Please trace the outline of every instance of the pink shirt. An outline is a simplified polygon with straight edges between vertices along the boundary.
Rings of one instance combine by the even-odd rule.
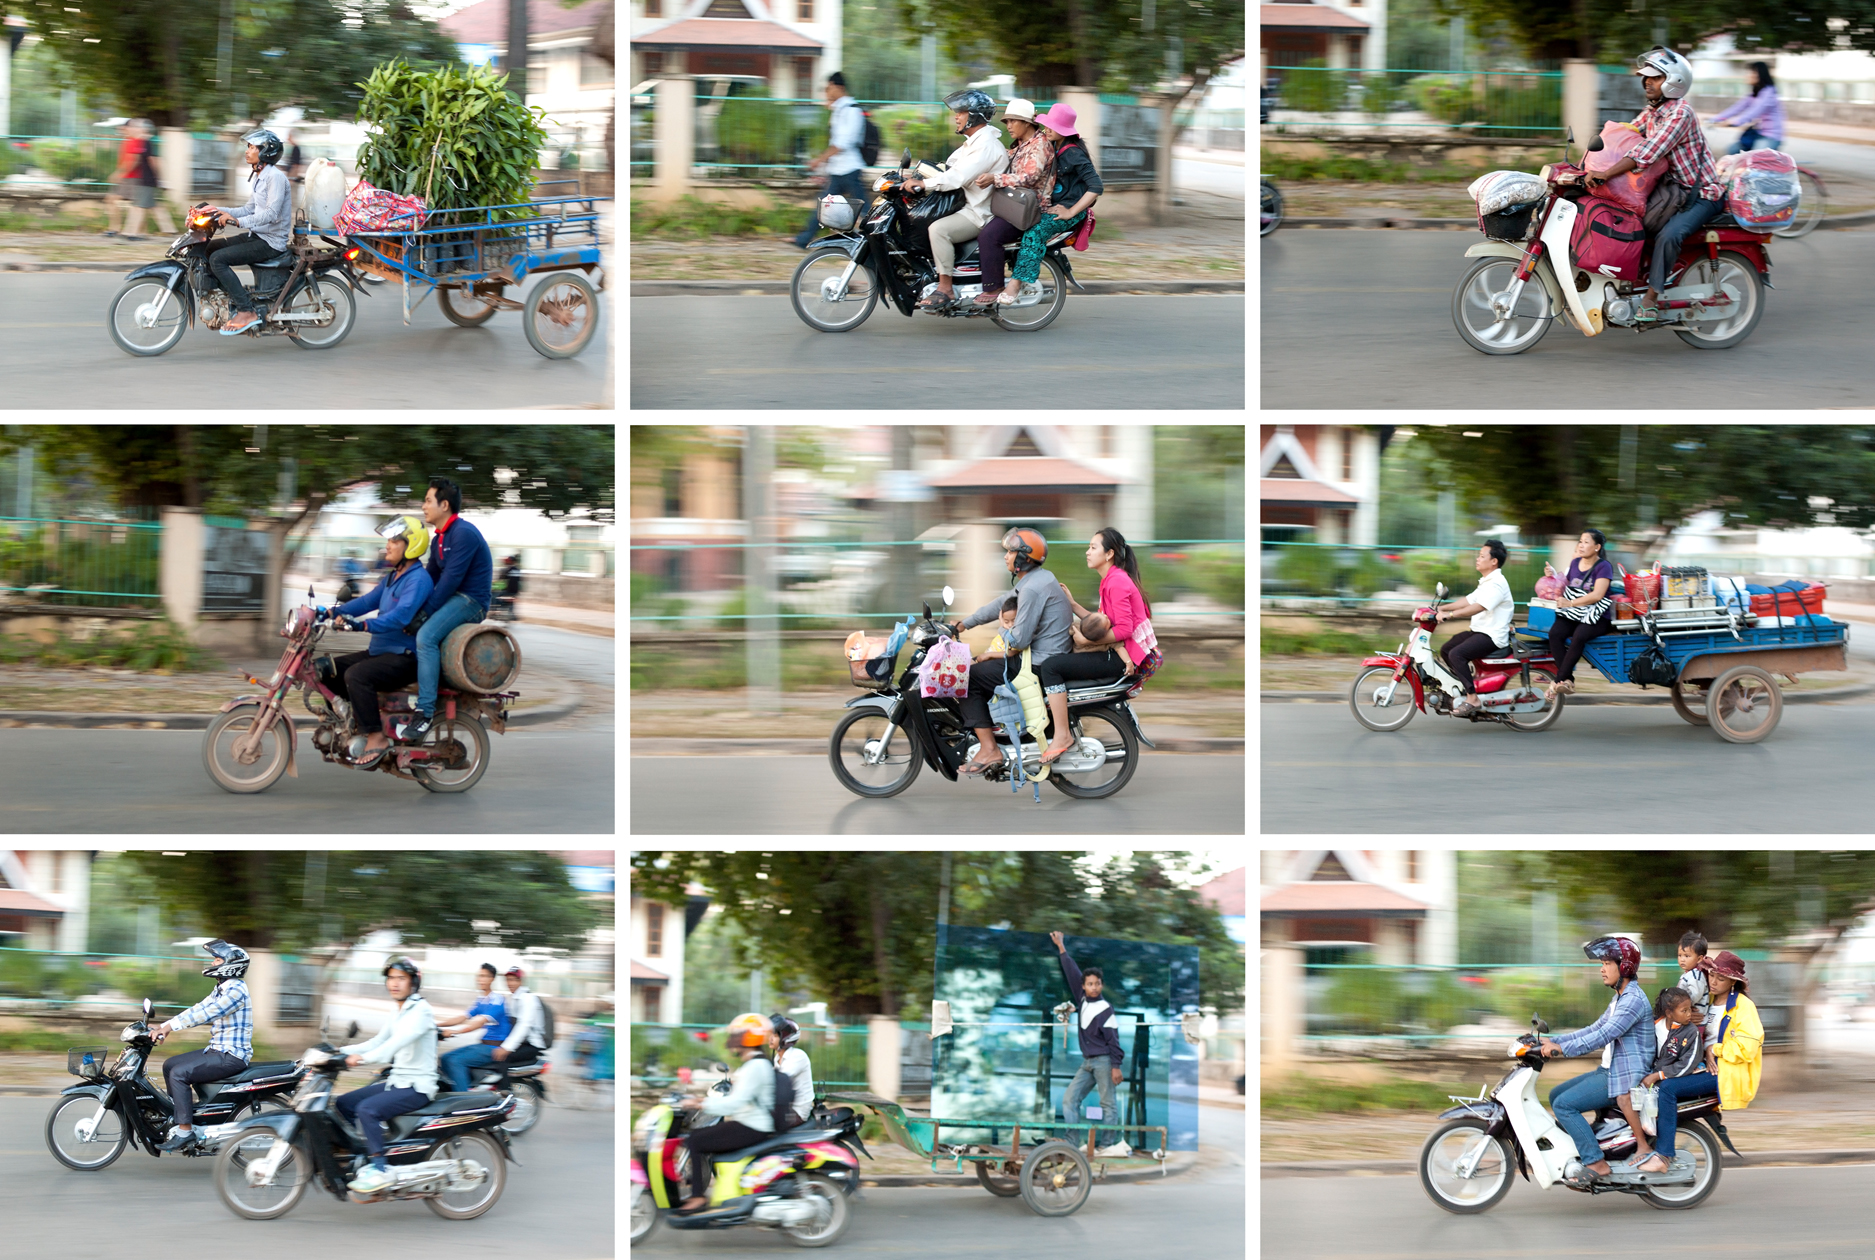
[[[1110,569],[1100,583],[1098,599],[1101,613],[1112,621],[1112,636],[1122,641],[1123,648],[1134,665],[1142,664],[1148,649],[1134,638],[1135,631],[1147,622],[1148,614],[1146,603],[1138,587],[1126,573],[1116,565]]]

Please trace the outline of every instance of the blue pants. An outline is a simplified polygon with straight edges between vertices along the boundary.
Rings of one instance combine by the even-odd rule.
[[[485,1042],[448,1051],[439,1059],[439,1070],[452,1092],[463,1092],[469,1089],[471,1072],[476,1068],[495,1062],[493,1051],[499,1047],[500,1042]]]
[[[1110,1123],[1116,1120],[1115,1103],[1116,1087],[1112,1079],[1112,1070],[1117,1066],[1110,1057],[1083,1058],[1081,1066],[1071,1081],[1064,1103],[1064,1122],[1069,1123],[1082,1123],[1081,1106],[1090,1091],[1097,1087],[1103,1122]],[[1110,1146],[1119,1140],[1118,1130],[1102,1129],[1096,1135],[1096,1145],[1102,1147]]]
[[[338,1097],[337,1105],[342,1115],[359,1126],[366,1143],[368,1155],[373,1158],[382,1157],[385,1148],[384,1122],[394,1117],[417,1109],[431,1102],[431,1098],[409,1087],[390,1088],[386,1082],[379,1081]]]
[[[470,596],[459,591],[442,604],[418,630],[416,636],[416,651],[418,671],[418,694],[416,707],[423,713],[434,715],[440,684],[440,647],[446,636],[460,625],[481,622],[487,611]]]
[[[1754,127],[1746,127],[1735,144],[1727,153],[1739,154],[1757,149],[1766,148],[1780,151],[1783,142],[1764,135]]]
[[[1594,1136],[1593,1129],[1582,1113],[1613,1105],[1614,1100],[1608,1093],[1608,1070],[1599,1067],[1556,1088],[1550,1096],[1550,1105],[1557,1122],[1571,1137],[1576,1147],[1580,1161],[1585,1165],[1597,1162],[1603,1158],[1601,1148]]]
[[[1702,1070],[1685,1076],[1665,1079],[1660,1082],[1655,1149],[1664,1157],[1671,1161],[1675,1153],[1675,1137],[1677,1130],[1677,1108],[1680,1101],[1685,1099],[1718,1094],[1718,1079],[1709,1072]]]
[[[865,200],[865,191],[862,183],[863,169],[837,175],[829,175],[826,188],[826,195],[837,195],[861,200]],[[795,239],[795,244],[805,249],[821,230],[818,218],[819,208],[817,199],[806,225]]]
[[[1668,270],[1678,258],[1683,242],[1697,230],[1718,216],[1724,208],[1723,200],[1705,200],[1695,199],[1665,224],[1654,241],[1650,271],[1650,286],[1658,293],[1665,289]]]

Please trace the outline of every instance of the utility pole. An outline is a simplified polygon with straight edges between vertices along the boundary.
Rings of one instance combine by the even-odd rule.
[[[751,713],[779,714],[782,710],[780,694],[780,645],[774,607],[772,479],[774,460],[774,432],[771,426],[756,424],[746,426],[742,468],[743,514],[747,522],[749,546],[745,550],[746,705]]]
[[[506,65],[508,76],[508,90],[525,103],[528,86],[529,28],[527,7],[529,0],[508,0],[508,31]]]

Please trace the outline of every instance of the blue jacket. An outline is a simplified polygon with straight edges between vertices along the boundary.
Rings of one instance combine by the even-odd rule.
[[[1086,998],[1083,989],[1083,975],[1072,958],[1063,951],[1057,955],[1078,1017],[1080,1046],[1083,1059],[1110,1057],[1115,1068],[1123,1067],[1124,1058],[1117,1030],[1113,1023],[1113,1009],[1105,999],[1091,1001]]]
[[[422,609],[425,615],[432,614],[457,593],[466,593],[479,604],[485,617],[490,606],[493,575],[492,553],[478,529],[458,515],[452,518],[445,531],[433,534],[427,569],[433,586]]]
[[[406,629],[414,615],[432,593],[432,576],[420,565],[412,565],[396,578],[387,577],[364,595],[336,607],[335,611],[349,617],[357,617],[374,610],[379,614],[368,623],[371,631],[369,655],[415,653],[416,639]]]

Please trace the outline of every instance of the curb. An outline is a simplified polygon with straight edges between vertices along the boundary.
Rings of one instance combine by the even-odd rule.
[[[0,1097],[17,1097],[56,1096],[62,1087],[45,1086],[9,1085],[0,1087]]]
[[[981,1189],[980,1184],[974,1172],[968,1175],[951,1173],[929,1174],[887,1174],[875,1176],[861,1175],[860,1182],[863,1187],[914,1187],[919,1186]],[[1158,1167],[1137,1169],[1116,1169],[1096,1178],[1094,1185],[1159,1180],[1187,1172],[1197,1166],[1196,1153],[1175,1152],[1165,1161],[1163,1173]]]
[[[1259,1163],[1260,1175],[1265,1178],[1331,1176],[1365,1173],[1379,1175],[1408,1175],[1417,1173],[1417,1160],[1358,1160],[1354,1161],[1319,1161],[1272,1163]],[[1804,1166],[1875,1163],[1875,1149],[1845,1149],[1816,1151],[1766,1152],[1741,1158],[1725,1155],[1725,1165],[1732,1167]]]
[[[0,729],[9,727],[86,729],[206,730],[214,719],[212,715],[190,714],[159,715],[0,711]],[[557,701],[515,713],[506,724],[511,727],[543,724],[572,715],[580,707],[577,698]],[[298,716],[294,716],[296,731],[299,727]]]
[[[140,264],[134,263],[94,262],[72,261],[68,262],[25,260],[0,261],[0,271],[37,272],[86,272],[127,273]]]
[[[829,745],[825,739],[797,738],[678,738],[657,740],[657,755],[824,755]],[[1182,737],[1158,740],[1157,752],[1243,755],[1246,741],[1241,738]],[[9,716],[0,713],[0,721]]]
[[[728,296],[785,295],[791,291],[792,280],[643,280],[632,282],[630,294],[633,298],[703,294]],[[1138,280],[1091,280],[1079,282],[1088,295],[1220,293],[1241,295],[1246,292],[1246,282],[1242,280]]]
[[[1671,696],[1664,692],[1650,693],[1645,692],[1632,695],[1612,694],[1579,694],[1568,697],[1568,705],[1622,705],[1671,703]],[[1875,682],[1816,691],[1787,691],[1782,694],[1786,702],[1824,703],[1854,698],[1875,692]],[[1348,695],[1342,692],[1293,691],[1265,691],[1260,694],[1265,703],[1345,701]]]
[[[1452,230],[1477,227],[1476,220],[1468,218],[1428,218],[1375,216],[1361,217],[1285,217],[1278,227],[1295,227],[1377,229],[1419,229]],[[1847,228],[1875,224],[1875,210],[1850,215],[1827,217],[1817,224],[1817,229]]]

